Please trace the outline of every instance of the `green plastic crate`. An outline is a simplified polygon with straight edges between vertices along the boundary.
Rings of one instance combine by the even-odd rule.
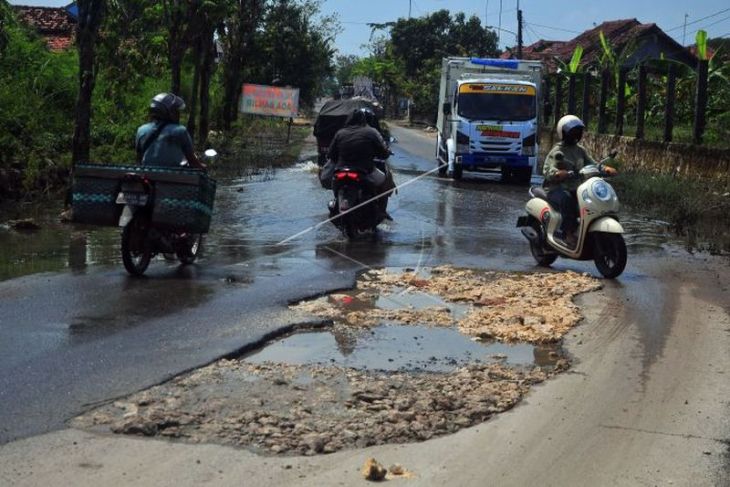
[[[199,170],[149,166],[115,166],[94,164],[76,165],[74,173],[73,190],[73,214],[75,222],[98,225],[116,226],[123,206],[116,204],[116,198],[119,192],[121,180],[128,173],[138,174],[150,180],[154,187],[152,222],[157,227],[180,232],[197,233],[205,233],[209,230],[215,195],[216,182],[205,173]]]

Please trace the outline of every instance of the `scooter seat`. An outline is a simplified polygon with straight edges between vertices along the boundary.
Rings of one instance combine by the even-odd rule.
[[[537,198],[542,199],[546,201],[548,200],[548,197],[546,191],[541,187],[537,186],[530,188],[529,192],[531,196]]]

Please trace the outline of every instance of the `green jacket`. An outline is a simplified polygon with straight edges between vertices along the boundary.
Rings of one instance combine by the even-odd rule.
[[[547,189],[551,190],[560,187],[564,189],[575,190],[582,182],[577,179],[571,179],[560,182],[553,180],[559,170],[575,171],[576,173],[581,170],[585,165],[597,164],[582,146],[577,144],[569,145],[560,142],[554,146],[547,156],[543,167],[544,185]],[[562,160],[557,160],[556,155],[561,152],[563,156]]]

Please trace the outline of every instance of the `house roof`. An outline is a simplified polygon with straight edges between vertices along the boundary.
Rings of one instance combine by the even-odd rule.
[[[45,38],[50,49],[55,50],[60,50],[69,47],[73,42],[76,26],[76,18],[70,14],[67,7],[59,7],[61,8],[17,5],[13,7],[20,21],[34,28],[39,34]]]
[[[541,40],[523,49],[523,58],[541,60],[547,65],[548,71],[555,71],[559,64],[557,60],[568,62],[577,46],[583,46],[582,64],[595,64],[599,62],[603,53],[600,40],[601,31],[617,52],[633,42],[635,46],[630,56],[624,60],[624,65],[628,67],[649,59],[658,59],[663,58],[672,59],[692,66],[696,65],[696,59],[689,50],[683,47],[653,23],[643,24],[636,19],[624,19],[605,22],[580,34],[571,40],[563,42]]]

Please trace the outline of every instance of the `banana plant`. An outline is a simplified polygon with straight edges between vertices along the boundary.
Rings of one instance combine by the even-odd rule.
[[[619,74],[623,66],[635,51],[636,45],[634,39],[625,44],[622,49],[618,52],[606,37],[603,31],[599,31],[599,37],[602,49],[602,55],[599,63],[605,68],[609,69],[614,79],[615,86],[618,86]],[[625,98],[628,99],[633,95],[633,91],[627,82],[625,86]]]

